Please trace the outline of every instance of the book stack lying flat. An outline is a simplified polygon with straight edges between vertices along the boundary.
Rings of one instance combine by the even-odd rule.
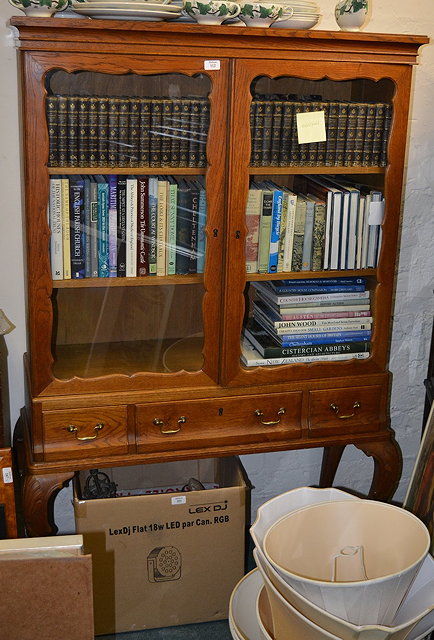
[[[249,318],[243,331],[241,360],[247,366],[269,365],[332,360],[362,359],[369,358],[373,319],[370,308],[370,293],[366,288],[365,277],[338,277],[336,278],[288,280],[281,280],[253,283],[256,298],[253,303],[253,315]]]

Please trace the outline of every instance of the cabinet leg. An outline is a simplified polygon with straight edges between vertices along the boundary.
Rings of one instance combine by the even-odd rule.
[[[25,526],[28,535],[32,537],[53,535],[57,532],[57,528],[54,522],[53,511],[54,499],[56,495],[72,478],[74,474],[72,471],[66,473],[39,475],[26,475],[23,480],[22,493],[22,503]]]
[[[374,460],[374,474],[368,497],[379,500],[386,501],[390,500],[393,496],[400,480],[402,469],[402,456],[400,448],[398,444],[393,437],[387,441],[356,444],[354,445],[368,456],[372,456]]]
[[[341,446],[324,447],[323,456],[319,483],[319,487],[324,488],[332,486],[336,473],[338,467],[344,451],[345,445]]]

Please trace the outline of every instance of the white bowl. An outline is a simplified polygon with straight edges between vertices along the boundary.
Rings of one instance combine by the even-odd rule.
[[[389,625],[394,617],[429,549],[430,537],[426,526],[413,514],[396,506],[369,500],[356,500],[316,504],[293,512],[273,524],[266,533],[263,543],[264,554],[285,581],[300,593],[322,608],[356,625],[366,624]]]
[[[258,616],[256,612],[258,609],[258,599],[264,584],[262,576],[258,569],[254,569],[242,578],[237,584],[232,592],[229,604],[229,626],[234,640],[275,640],[266,630],[267,623],[259,624]]]
[[[286,492],[274,497],[261,505],[258,509],[255,521],[250,529],[250,533],[255,546],[263,549],[263,542],[265,534],[272,525],[286,515],[294,511],[310,505],[326,502],[352,500],[360,500],[356,496],[338,489],[332,488],[323,488],[301,487]]]
[[[256,547],[253,551],[254,559],[263,576],[267,576],[269,580],[284,598],[303,615],[322,628],[344,640],[410,640],[416,638],[422,633],[427,634],[434,628],[434,561],[430,554],[426,557],[410,589],[390,626],[374,625],[355,625],[336,616],[319,607],[301,595],[285,582],[266,558],[260,548]]]

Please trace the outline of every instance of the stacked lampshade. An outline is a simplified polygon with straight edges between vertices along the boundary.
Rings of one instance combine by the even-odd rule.
[[[430,537],[426,526],[411,513],[389,504],[359,499],[338,489],[317,489],[305,487],[279,495],[258,508],[257,518],[250,531],[255,547],[253,553],[257,568],[245,576],[235,588],[230,603],[229,622],[233,640],[422,640],[434,627],[434,560],[429,554]]]

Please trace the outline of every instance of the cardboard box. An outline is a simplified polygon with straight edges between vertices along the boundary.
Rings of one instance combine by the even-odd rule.
[[[50,638],[58,638],[64,640],[93,640],[94,634],[92,592],[92,558],[83,554],[83,538],[77,535],[26,539],[2,540],[0,546],[0,636],[1,640],[46,640]]]
[[[231,592],[245,571],[246,516],[249,512],[250,492],[245,473],[237,458],[195,460],[109,469],[102,469],[121,492],[152,488],[153,494],[84,500],[80,495],[89,472],[81,473],[74,489],[74,508],[77,532],[83,534],[86,553],[92,553],[93,567],[95,631],[97,635],[223,619],[227,617]],[[181,488],[193,477],[203,483],[217,483],[218,488],[185,492]],[[157,493],[162,487],[166,493]]]

